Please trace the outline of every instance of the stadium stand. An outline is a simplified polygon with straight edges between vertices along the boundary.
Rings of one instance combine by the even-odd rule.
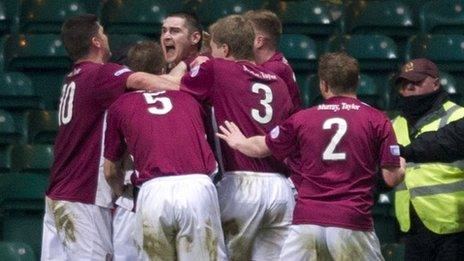
[[[34,251],[32,249],[28,244],[21,242],[0,241],[0,260],[9,261],[35,261],[36,259],[34,255]]]
[[[32,84],[31,80],[24,74],[19,72],[10,72],[6,73],[0,73],[0,108],[17,111],[28,109],[42,108],[43,107],[40,100],[38,96],[36,96]]]
[[[13,146],[11,154],[12,163],[11,165],[13,170],[19,172],[30,173],[28,172],[39,173],[48,174],[48,173],[53,161],[53,148],[51,145],[41,144],[25,144],[19,145],[19,144]]]
[[[27,125],[28,137],[29,143],[40,144],[53,144],[53,143],[58,131],[58,118],[57,111],[34,110],[25,112],[25,116],[27,121]]]
[[[315,42],[307,36],[300,34],[283,34],[281,38],[279,48],[282,52],[286,58],[292,65],[293,69],[296,73],[304,73],[306,74],[316,69],[317,53]]]
[[[426,33],[441,34],[464,34],[464,1],[460,0],[440,0],[438,1],[430,1],[426,2],[420,10],[420,24],[422,32]]]

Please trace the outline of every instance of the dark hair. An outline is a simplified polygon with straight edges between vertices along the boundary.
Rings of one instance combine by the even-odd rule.
[[[202,40],[202,33],[203,29],[198,17],[195,13],[191,12],[174,12],[166,16],[166,18],[173,17],[177,17],[181,18],[185,20],[185,24],[187,28],[189,33],[191,34],[195,32],[199,32],[201,37],[200,40],[197,45],[198,50],[202,49],[201,48]]]
[[[358,85],[359,77],[359,65],[356,59],[343,52],[334,52],[330,53],[327,53],[321,56],[319,60],[318,69],[318,73],[319,79],[324,81],[328,84],[331,91],[336,95],[350,93],[355,93]]]
[[[210,26],[209,30],[211,34],[211,38],[215,43],[220,45],[224,44],[228,45],[230,53],[234,58],[238,59],[253,60],[255,59],[254,55],[253,50],[255,35],[253,27],[250,21],[245,19],[242,15],[230,15],[216,21],[215,23]]]
[[[98,17],[93,14],[82,14],[80,15],[74,16],[65,21],[61,29],[61,38],[63,42],[65,48],[68,54],[73,61],[75,61],[84,57],[89,54],[90,49],[91,45],[91,39],[98,34],[99,26]]]
[[[126,60],[126,64],[131,70],[145,72],[149,73],[158,74],[162,73],[162,70],[165,65],[165,62],[161,47],[157,42],[147,40],[137,43],[131,47],[128,52]]]
[[[275,49],[278,47],[279,43],[282,33],[282,24],[279,18],[276,14],[271,11],[263,9],[264,10],[252,10],[245,13],[244,16],[247,19],[251,21],[256,31],[263,33],[269,39],[270,47]]]

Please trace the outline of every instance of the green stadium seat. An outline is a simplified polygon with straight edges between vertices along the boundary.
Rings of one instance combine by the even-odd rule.
[[[21,71],[26,74],[31,78],[35,92],[44,102],[45,107],[49,109],[56,109],[57,102],[59,99],[64,75],[70,70],[72,62],[67,55],[59,35],[51,34],[29,34],[27,35],[17,35],[9,37],[6,44],[5,52],[7,67],[11,70]]]
[[[0,34],[4,34],[10,32],[10,27],[11,21],[9,17],[8,16],[7,11],[5,5],[2,0],[2,2],[0,2]]]
[[[460,87],[456,78],[452,75],[446,72],[441,71],[439,76],[440,78],[440,84],[442,88],[448,92],[451,99],[453,101],[459,104],[461,104],[463,100],[463,91]]]
[[[197,8],[197,13],[200,20],[203,25],[208,26],[213,23],[220,18],[228,15],[237,14],[242,14],[250,10],[254,10],[258,9],[265,8],[268,3],[266,1],[258,0],[224,0],[220,1],[212,0],[204,0],[199,2]]]
[[[307,0],[303,1],[293,1],[285,2],[280,5],[279,14],[282,22],[284,34],[302,34],[314,36],[315,35],[331,35],[336,31],[340,29],[336,19],[331,11],[331,5],[327,2],[315,0]]]
[[[144,41],[145,40],[149,40],[149,38],[145,36],[136,34],[110,34],[109,36],[108,34],[109,41],[109,45],[112,53],[112,57],[111,58],[113,62],[122,63],[124,62],[124,59],[127,54],[127,52],[130,48],[133,45],[138,42]]]
[[[439,1],[429,1],[423,5],[420,11],[420,18],[421,30],[426,33],[441,34],[464,34],[464,0],[441,0]]]
[[[23,134],[20,130],[18,130],[16,123],[11,113],[8,112],[3,110],[0,110],[0,145],[11,144],[16,143],[22,140]]]
[[[156,0],[147,0],[143,1],[137,0],[130,0],[124,1],[114,0],[110,0],[103,5],[102,14],[102,21],[105,26],[106,31],[111,34],[142,34],[148,36],[156,37],[160,34],[162,22],[168,14],[174,12],[182,10],[182,4],[176,1]]]
[[[296,75],[296,76],[298,84],[299,85],[303,103],[303,106],[306,108],[313,106],[320,103],[323,99],[320,93],[319,86],[319,81],[317,75],[315,74],[307,76],[306,74],[302,75]]]
[[[33,108],[42,108],[43,106],[38,96],[36,96],[31,81],[25,74],[17,72],[10,72],[8,73],[0,73],[0,108],[11,110],[21,110]]]
[[[37,256],[41,251],[42,224],[43,220],[45,191],[48,185],[48,175],[33,173],[7,173],[0,176],[0,212],[1,218],[0,239],[7,241],[15,241],[24,242],[32,247]]]
[[[32,111],[27,111],[25,114],[27,120],[28,132],[28,136],[29,142],[34,144],[38,143],[53,144],[58,131],[58,118],[57,111],[43,111],[36,110]]]
[[[392,243],[397,241],[398,231],[396,220],[394,212],[393,201],[393,192],[388,193],[380,194],[372,210],[372,213],[374,221],[374,225],[375,231],[378,237],[381,244],[386,243]]]
[[[353,17],[347,18],[352,20],[350,23],[350,32],[357,34],[381,34],[391,36],[408,36],[417,32],[419,28],[415,22],[412,12],[408,5],[405,4],[400,1],[394,1],[389,0],[385,1],[376,1],[368,2],[363,9],[357,11]]]
[[[361,74],[359,84],[357,90],[357,97],[364,102],[372,106],[377,108],[382,109],[385,107],[384,101],[382,99],[382,91],[373,79],[367,75],[363,74]]]
[[[34,252],[31,247],[27,244],[23,242],[0,241],[0,260],[7,261],[35,261],[36,259],[34,255]]]
[[[36,33],[59,33],[62,25],[64,21],[73,16],[80,14],[88,13],[78,0],[68,0],[64,1],[50,0],[43,0],[39,1],[33,0],[25,0],[22,5],[21,12],[21,29],[23,32]]]
[[[408,42],[406,53],[406,60],[417,58],[427,58],[436,63],[440,70],[451,72],[460,72],[464,71],[464,35],[460,34],[451,34],[447,35],[443,34],[439,34],[435,35],[416,35],[411,37]]]
[[[316,70],[317,50],[315,42],[307,36],[299,34],[283,34],[281,38],[279,46],[279,50],[283,53],[292,66],[293,70],[296,72],[310,72]]]
[[[405,247],[404,244],[395,243],[391,243],[389,244],[385,244],[381,246],[381,248],[382,254],[385,260],[386,261],[404,261],[405,259],[404,255],[405,251]]]
[[[11,154],[12,160],[12,169],[16,171],[22,172],[49,173],[49,170],[53,162],[53,145],[37,144],[27,144],[25,145],[17,145],[13,146]]]
[[[2,145],[4,146],[0,146],[0,172],[7,172],[11,171],[11,154],[12,146],[6,146]]]

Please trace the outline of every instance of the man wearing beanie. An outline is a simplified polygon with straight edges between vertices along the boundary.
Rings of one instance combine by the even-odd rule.
[[[395,211],[401,230],[406,233],[405,246],[406,244],[405,260],[457,260],[464,255],[464,213],[461,208],[464,204],[464,164],[435,162],[436,163],[414,164],[408,163],[405,176],[404,182],[396,188],[395,199]],[[399,107],[401,112],[399,116],[392,121],[399,145],[406,146],[424,133],[438,130],[452,122],[464,117],[464,109],[449,100],[446,92],[440,88],[438,68],[434,63],[429,60],[421,58],[409,61],[402,68],[400,73],[397,77],[395,83],[399,88]]]

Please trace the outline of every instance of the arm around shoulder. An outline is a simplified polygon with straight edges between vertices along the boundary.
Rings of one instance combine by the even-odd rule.
[[[156,75],[143,72],[135,72],[128,77],[126,84],[127,88],[139,90],[153,91],[174,90],[180,90],[180,81],[176,82],[174,78],[164,75]]]

